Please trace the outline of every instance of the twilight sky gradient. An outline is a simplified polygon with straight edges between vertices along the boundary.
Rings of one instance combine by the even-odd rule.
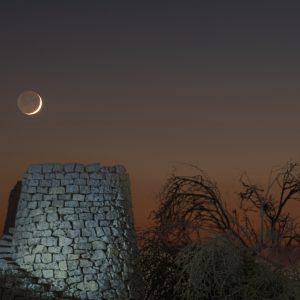
[[[220,183],[225,195],[232,191],[241,172],[247,170],[250,177],[263,184],[271,167],[281,165],[290,159],[300,159],[300,85],[300,21],[299,14],[300,4],[296,1],[123,1],[88,1],[64,0],[24,1],[9,0],[0,2],[0,233],[4,221],[9,191],[30,164],[44,162],[100,162],[105,165],[123,164],[130,174],[136,227],[143,227],[149,224],[148,215],[157,206],[156,197],[172,168],[182,162],[195,164],[205,170]],[[24,116],[18,110],[16,103],[18,95],[25,90],[36,90],[43,98],[45,104],[42,113],[33,117]]]

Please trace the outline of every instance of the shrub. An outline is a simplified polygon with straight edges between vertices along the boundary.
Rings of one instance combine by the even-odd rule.
[[[211,300],[215,299],[234,300],[261,300],[268,299],[281,300],[296,299],[293,295],[293,291],[289,290],[288,280],[283,274],[283,269],[256,257],[234,237],[227,235],[220,235],[211,239],[194,243],[181,250],[177,256],[176,261],[179,270],[177,283],[175,287],[175,295],[180,299],[192,300],[193,299]]]

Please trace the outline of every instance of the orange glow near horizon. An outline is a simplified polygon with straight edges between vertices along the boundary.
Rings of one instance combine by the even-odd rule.
[[[80,1],[6,1],[0,8],[1,65],[0,76],[0,230],[3,226],[9,192],[31,163],[89,163],[98,162],[106,166],[123,164],[130,175],[133,207],[136,229],[152,225],[148,215],[158,207],[157,196],[173,168],[177,168],[180,174],[186,174],[182,168],[183,163],[195,165],[207,172],[219,185],[226,201],[234,203],[235,191],[239,191],[238,178],[245,170],[254,182],[265,185],[271,167],[282,166],[289,160],[300,160],[300,127],[299,123],[300,101],[299,77],[300,73],[300,41],[294,37],[299,36],[300,20],[299,16],[300,2],[283,3],[256,1],[230,3],[226,1],[194,1],[189,3],[161,1],[91,1],[87,5]],[[30,118],[18,111],[17,98],[21,91],[38,91],[43,101],[43,109]],[[295,207],[295,214],[300,215],[299,209]]]

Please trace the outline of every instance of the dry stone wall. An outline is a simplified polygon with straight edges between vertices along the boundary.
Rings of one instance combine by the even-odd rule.
[[[141,277],[138,269],[136,240],[133,223],[129,178],[123,166],[103,167],[99,164],[86,165],[78,164],[41,164],[31,166],[23,176],[21,193],[19,201],[13,238],[13,259],[20,267],[39,279],[43,282],[51,283],[55,291],[65,291],[64,295],[83,299],[142,299],[141,287]]]

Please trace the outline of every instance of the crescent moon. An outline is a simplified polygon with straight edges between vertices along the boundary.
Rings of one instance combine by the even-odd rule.
[[[40,103],[39,104],[38,108],[34,111],[30,113],[24,113],[27,115],[33,115],[37,113],[41,110],[43,104],[42,99],[40,95],[38,95]]]

